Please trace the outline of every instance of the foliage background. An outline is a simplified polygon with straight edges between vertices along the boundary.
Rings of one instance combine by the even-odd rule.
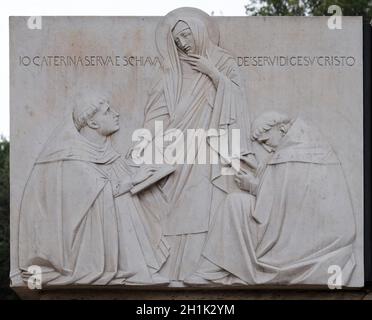
[[[372,18],[372,0],[285,0],[287,1],[279,0],[251,0],[245,7],[247,15],[271,16],[275,15],[284,16],[305,16],[312,15],[314,16],[333,15],[328,12],[328,8],[332,5],[338,5],[342,10],[342,14],[345,16],[363,16],[365,20],[369,22]]]
[[[17,297],[9,287],[9,268],[10,264],[9,243],[9,205],[10,199],[9,176],[9,141],[2,137],[0,139],[0,299],[13,299]]]

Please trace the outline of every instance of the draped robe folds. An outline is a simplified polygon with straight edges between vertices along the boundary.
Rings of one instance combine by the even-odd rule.
[[[340,162],[331,148],[314,128],[310,127],[298,118],[293,124],[276,151],[268,161],[262,175],[256,198],[245,192],[230,194],[217,215],[209,235],[203,255],[207,259],[202,262],[197,275],[202,278],[223,284],[239,283],[252,284],[311,284],[326,285],[329,277],[328,268],[334,264],[342,269],[342,284],[347,285],[355,266],[352,244],[355,238],[355,223],[351,200]]]
[[[115,198],[111,181],[129,181],[132,174],[130,167],[112,147],[110,139],[101,147],[89,141],[79,134],[70,120],[60,127],[48,142],[35,164],[24,191],[20,212],[19,241],[19,267],[25,275],[31,265],[40,266],[42,271],[42,283],[50,285],[83,284],[149,284],[153,283],[151,274],[156,272],[164,261],[163,255],[158,255],[148,239],[137,197],[126,194]]]
[[[225,129],[226,134],[231,133],[231,129],[240,129],[241,153],[246,155],[249,151],[249,125],[248,110],[237,65],[234,59],[226,51],[215,45],[209,40],[207,31],[201,21],[191,19],[182,19],[189,25],[195,40],[196,48],[196,53],[209,59],[219,71],[220,75],[217,89],[207,75],[191,69],[190,65],[183,60],[185,54],[176,48],[171,32],[171,27],[168,31],[166,50],[161,46],[157,46],[164,59],[163,78],[152,88],[145,111],[145,127],[154,130],[154,121],[163,121],[164,131],[171,129],[178,129],[182,132],[186,146],[187,129]],[[202,149],[202,141],[198,140],[196,150],[194,164],[178,164],[176,172],[170,176],[161,186],[139,196],[145,207],[151,208],[151,204],[160,204],[157,214],[161,222],[161,226],[153,235],[154,241],[158,243],[164,238],[170,252],[166,273],[173,280],[181,280],[195,268],[200,256],[205,240],[206,233],[209,229],[210,215],[215,210],[210,205],[220,203],[228,190],[228,178],[221,175],[221,165],[199,164],[197,158],[199,152],[210,154],[209,147]],[[214,139],[218,136],[208,138],[209,144]],[[159,133],[154,132],[155,136],[159,137]],[[185,147],[186,153],[191,151]]]

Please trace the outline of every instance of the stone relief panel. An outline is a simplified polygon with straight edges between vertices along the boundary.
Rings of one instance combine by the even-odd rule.
[[[345,28],[336,36],[323,18],[214,18],[195,8],[179,8],[162,17],[58,18],[49,17],[40,33],[27,30],[24,18],[11,18],[11,218],[12,262],[10,278],[14,287],[28,286],[36,280],[42,287],[91,285],[189,287],[312,285],[359,287],[363,285],[363,203],[362,66],[361,19],[345,18]],[[319,47],[313,48],[310,40],[319,40]]]

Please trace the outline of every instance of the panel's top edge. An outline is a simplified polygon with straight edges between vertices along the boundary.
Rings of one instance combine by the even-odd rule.
[[[143,16],[135,15],[120,15],[116,16],[106,15],[40,15],[40,17],[51,18],[162,18],[166,16],[158,15],[141,15]],[[227,18],[240,18],[261,19],[302,19],[328,19],[332,16],[252,16],[242,15],[240,16],[210,16],[210,18],[224,19]],[[31,17],[28,15],[10,15],[9,17],[10,19],[17,18],[22,18]],[[357,19],[362,19],[364,16],[342,16],[342,18],[346,18],[348,19],[352,18]]]

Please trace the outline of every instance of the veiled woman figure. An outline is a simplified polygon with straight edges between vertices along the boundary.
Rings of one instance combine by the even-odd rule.
[[[158,28],[156,41],[159,53],[163,59],[162,77],[151,90],[145,112],[145,127],[153,131],[155,121],[162,121],[164,130],[176,129],[186,137],[188,129],[224,129],[225,134],[231,138],[231,129],[240,129],[240,153],[253,163],[255,158],[250,154],[248,109],[238,68],[234,58],[225,50],[212,41],[210,33],[215,32],[210,25],[209,16],[194,9],[181,8],[169,13]],[[165,181],[141,195],[141,202],[151,216],[155,214],[159,222],[153,231],[153,241],[162,245],[168,251],[169,257],[160,272],[171,280],[182,280],[193,272],[199,261],[209,227],[210,218],[215,210],[213,206],[217,205],[226,197],[230,177],[221,175],[221,164],[196,164],[198,153],[204,151],[202,139],[197,141],[193,164],[178,164],[176,172]],[[213,145],[217,135],[208,138],[207,155]],[[159,132],[154,132],[155,136],[159,138]],[[188,145],[186,153],[191,151]],[[173,141],[181,140],[176,137]]]

